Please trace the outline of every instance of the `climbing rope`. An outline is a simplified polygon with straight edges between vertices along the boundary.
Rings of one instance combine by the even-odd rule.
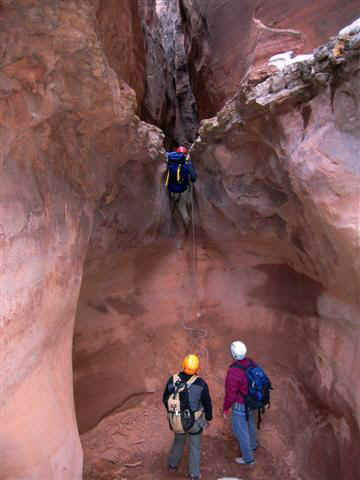
[[[190,188],[190,195],[191,213],[190,217],[191,227],[191,243],[190,268],[191,288],[192,292],[191,297],[191,301],[189,307],[190,312],[189,317],[194,320],[198,320],[200,317],[200,302],[198,292],[198,286],[197,277],[198,273],[197,268],[197,252],[196,229],[195,215],[194,196],[194,191],[192,185]],[[200,343],[201,340],[208,337],[208,331],[206,328],[192,327],[187,325],[183,316],[182,321],[182,326],[185,330],[190,332],[193,337],[199,339],[199,343],[197,347],[199,350],[199,355],[205,359],[205,364],[208,365],[209,357],[208,348]]]

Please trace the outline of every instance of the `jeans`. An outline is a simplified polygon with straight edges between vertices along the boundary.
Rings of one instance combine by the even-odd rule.
[[[253,452],[257,446],[256,434],[254,420],[253,415],[253,411],[249,409],[249,417],[247,422],[246,417],[246,413],[245,404],[235,403],[232,408],[232,430],[234,435],[238,440],[243,460],[247,463],[254,461]]]

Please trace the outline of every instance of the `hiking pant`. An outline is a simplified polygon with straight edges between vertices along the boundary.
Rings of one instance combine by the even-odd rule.
[[[189,450],[188,465],[189,475],[194,476],[200,477],[200,469],[201,447],[201,442],[202,432],[195,434],[185,433],[187,434],[175,434],[173,443],[168,459],[168,464],[173,467],[177,467],[180,461],[183,454],[184,449],[187,438],[189,439]]]
[[[238,440],[242,456],[242,457],[247,464],[253,461],[253,452],[257,446],[255,426],[254,422],[253,411],[249,409],[248,421],[246,418],[246,413],[245,404],[235,403],[232,408],[232,430],[234,435]]]
[[[188,189],[183,192],[179,193],[173,192],[169,192],[172,205],[170,206],[173,212],[176,208],[179,213],[182,220],[186,229],[189,225],[190,217],[188,210],[191,206],[191,197],[192,193],[190,185]]]

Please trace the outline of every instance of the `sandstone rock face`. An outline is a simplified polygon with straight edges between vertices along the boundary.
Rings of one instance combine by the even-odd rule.
[[[0,135],[2,144],[0,189],[1,295],[1,376],[0,413],[1,477],[5,480],[41,479],[72,480],[82,477],[82,455],[77,426],[84,432],[99,424],[83,436],[89,478],[124,474],[117,464],[128,459],[131,468],[138,464],[133,451],[140,452],[153,477],[126,472],[126,478],[161,478],[167,427],[158,410],[165,378],[177,369],[185,350],[199,352],[204,376],[208,376],[216,407],[221,407],[228,343],[239,336],[248,343],[251,354],[267,367],[278,388],[274,392],[275,412],[262,435],[263,454],[256,480],[270,471],[274,480],[297,479],[299,471],[312,480],[360,477],[357,453],[360,419],[359,380],[351,375],[359,363],[359,243],[358,214],[359,86],[359,32],[355,25],[315,53],[308,62],[290,65],[260,84],[253,74],[216,117],[204,122],[191,154],[200,174],[192,204],[195,222],[186,239],[177,230],[161,180],[164,164],[163,133],[135,116],[138,111],[169,129],[173,140],[191,140],[196,122],[187,77],[182,26],[160,13],[178,7],[183,19],[193,7],[186,39],[194,69],[192,77],[203,116],[217,107],[234,92],[236,82],[258,58],[258,31],[290,36],[285,49],[300,49],[299,34],[269,31],[266,27],[291,29],[295,26],[266,19],[266,5],[253,12],[253,5],[225,2],[183,1],[178,4],[144,0],[123,2],[78,0],[70,2],[7,1],[0,4]],[[217,417],[211,439],[209,452],[223,452],[223,462],[216,466],[219,476],[229,465],[221,445],[230,445],[231,437]],[[236,15],[242,13],[248,44],[240,50],[227,48],[237,45]],[[228,51],[226,76],[208,60],[218,48],[220,64]],[[349,16],[354,4],[350,2],[335,14]],[[155,35],[156,26],[171,37],[168,43]],[[167,47],[176,68],[164,67]],[[158,103],[162,90],[170,93],[166,101]],[[75,388],[77,419],[73,407],[73,381]],[[287,16],[297,19],[300,5]],[[281,2],[272,6],[287,12]],[[306,23],[303,16],[295,28]],[[232,75],[233,61],[238,71]]]
[[[190,145],[195,139],[198,127],[197,111],[194,97],[191,89],[187,56],[185,52],[183,26],[179,8],[178,0],[138,0],[143,19],[143,26],[145,34],[146,52],[146,93],[142,108],[142,113],[144,120],[151,122],[163,129],[166,134],[166,142],[169,149],[179,145]]]
[[[355,451],[359,436],[359,383],[352,372],[359,361],[359,291],[358,238],[359,172],[353,158],[357,147],[359,49],[353,47],[357,34],[354,29],[346,38],[334,38],[329,44],[316,50],[310,60],[289,66],[256,86],[251,79],[216,117],[202,122],[199,136],[190,153],[199,173],[195,194],[196,226],[182,246],[161,221],[157,241],[144,248],[140,246],[108,258],[104,268],[106,275],[97,269],[86,274],[80,299],[76,332],[76,390],[80,427],[85,432],[97,422],[96,429],[83,434],[88,478],[113,473],[139,478],[162,478],[157,460],[166,451],[167,425],[156,416],[164,379],[178,368],[184,352],[195,351],[201,356],[203,376],[208,377],[216,408],[222,407],[224,376],[229,359],[227,353],[229,343],[235,338],[242,338],[249,344],[251,355],[268,368],[275,385],[273,405],[260,438],[264,449],[258,461],[260,470],[255,479],[270,471],[274,479],[297,478],[301,470],[304,478],[333,480],[360,476],[360,465]],[[230,434],[224,435],[222,421],[215,419],[207,446],[208,451],[221,452],[219,437],[228,447],[231,443]],[[119,459],[118,450],[130,465],[138,465],[139,470],[132,475]],[[218,474],[231,474],[228,463],[217,459]],[[150,437],[155,441],[143,445],[140,440]],[[126,443],[118,438],[126,431]]]
[[[137,99],[138,106],[140,107],[143,101],[145,92],[145,77],[144,73],[145,59],[145,48],[144,37],[142,29],[142,19],[141,12],[136,1],[128,0],[120,3],[115,0],[100,0],[96,11],[97,21],[97,31],[105,53],[111,67],[119,77],[135,90]]]
[[[245,85],[215,118],[202,122],[199,138],[192,149],[192,155],[200,169],[201,189],[198,193],[201,211],[205,218],[205,233],[211,237],[217,237],[218,221],[225,225],[221,233],[233,239],[239,234],[253,244],[261,229],[266,245],[283,245],[280,249],[290,265],[320,282],[325,286],[354,303],[358,303],[359,267],[357,258],[359,245],[358,216],[358,183],[359,169],[353,159],[354,153],[359,147],[358,124],[359,120],[358,101],[359,49],[348,49],[352,41],[350,37],[345,43],[340,39],[335,39],[326,46],[315,50],[314,61],[290,65],[282,72],[255,86]]]
[[[144,119],[149,122],[157,125],[165,131],[168,137],[173,139],[175,135],[176,112],[175,105],[175,88],[173,82],[173,70],[171,67],[171,61],[166,57],[162,42],[162,32],[158,14],[156,8],[156,0],[138,0],[138,7],[141,14],[146,53],[145,66],[145,78],[144,76],[146,94],[141,109],[141,114]]]
[[[182,11],[186,21],[186,41],[194,93],[197,101],[200,118],[207,118],[214,115],[237,90],[244,77],[251,75],[256,76],[268,74],[267,61],[270,57],[278,53],[291,50],[297,53],[308,52],[328,39],[332,35],[336,35],[340,28],[354,20],[358,15],[358,6],[355,0],[350,1],[340,7],[336,0],[325,0],[315,3],[310,0],[302,0],[298,2],[289,2],[281,0],[262,2],[228,0],[220,2],[216,0],[180,0]]]
[[[86,251],[94,220],[94,209],[112,199],[114,177],[140,157],[148,169],[144,182],[156,174],[162,137],[157,129],[142,123],[135,115],[137,107],[135,93],[110,66],[98,33],[107,31],[103,15],[106,8],[116,7],[108,2],[55,2],[54,1],[2,2],[0,14],[1,63],[0,70],[1,203],[0,208],[1,276],[1,374],[0,415],[2,426],[0,437],[1,479],[81,479],[82,456],[73,405],[71,352],[74,320]],[[131,1],[121,17],[125,26],[134,22]],[[123,66],[116,56],[112,64],[123,75]],[[141,93],[141,82],[135,81],[134,87]],[[123,41],[129,41],[129,32],[125,30]],[[110,17],[109,30],[114,27]],[[149,218],[148,212],[142,212],[143,216]]]

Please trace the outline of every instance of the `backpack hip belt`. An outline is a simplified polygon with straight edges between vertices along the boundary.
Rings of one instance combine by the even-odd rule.
[[[203,414],[205,409],[201,408],[200,409],[194,412],[195,420],[198,420]],[[169,410],[169,414],[170,413],[174,415],[181,415],[181,411],[179,410]]]

